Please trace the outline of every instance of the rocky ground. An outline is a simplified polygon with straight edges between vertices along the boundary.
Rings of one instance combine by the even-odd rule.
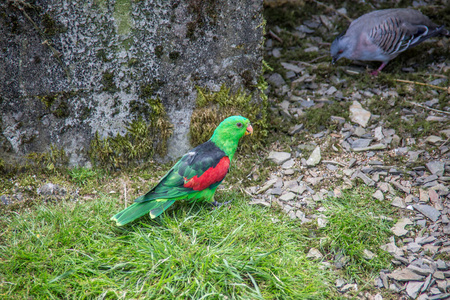
[[[327,219],[322,212],[326,209],[321,201],[329,197],[340,197],[343,191],[362,185],[374,188],[373,201],[389,202],[398,211],[390,242],[379,247],[392,254],[393,269],[383,270],[372,284],[376,293],[358,293],[360,299],[383,299],[382,294],[396,295],[400,299],[450,299],[450,191],[448,185],[450,178],[450,51],[448,38],[434,39],[404,53],[394,60],[376,77],[369,76],[368,69],[378,68],[378,63],[360,64],[343,59],[335,67],[330,64],[329,45],[350,18],[355,18],[362,12],[345,3],[334,8],[308,3],[302,9],[287,7],[267,10],[267,37],[265,45],[265,60],[272,69],[266,73],[271,114],[272,133],[280,139],[271,144],[267,152],[267,159],[273,162],[268,180],[260,184],[247,187],[244,191],[252,197],[251,204],[280,209],[291,218],[303,223],[313,223],[320,227],[327,227]],[[51,200],[66,197],[78,199],[78,190],[70,191],[55,183],[48,183],[37,189],[37,194]],[[344,295],[356,295],[359,287],[354,282],[338,279],[335,286]],[[13,192],[0,196],[0,204],[22,201],[27,189],[18,187]],[[340,269],[346,262],[331,259],[329,255],[313,248],[308,254]],[[416,1],[410,4],[417,9],[430,9],[430,3]],[[364,2],[359,8],[368,11],[381,7]],[[433,1],[437,16],[445,7],[443,3]],[[367,250],[365,254],[369,260],[375,254]],[[251,172],[249,176],[258,177],[258,172]],[[148,187],[148,182],[142,180],[142,186]],[[94,197],[88,194],[82,198]]]
[[[246,192],[253,197],[252,204],[280,208],[293,219],[299,219],[302,223],[316,222],[319,227],[326,227],[327,221],[321,213],[324,209],[320,200],[330,196],[340,197],[342,191],[361,184],[374,188],[373,201],[390,201],[400,212],[399,220],[392,229],[393,235],[389,243],[379,246],[393,255],[392,263],[397,269],[383,271],[373,284],[378,290],[389,289],[403,299],[450,299],[450,193],[448,185],[450,178],[450,90],[448,78],[450,73],[449,38],[426,42],[419,50],[403,53],[404,58],[390,64],[379,77],[369,77],[367,69],[379,64],[356,64],[344,59],[335,68],[330,65],[331,58],[327,55],[332,38],[330,32],[335,36],[344,16],[350,14],[345,7],[321,11],[289,24],[268,14],[269,25],[265,47],[266,59],[273,70],[265,76],[270,85],[271,110],[284,120],[280,126],[290,137],[287,147],[285,141],[274,143],[268,156],[278,167],[264,184],[247,188]],[[358,287],[351,282],[337,280],[336,287],[343,293]],[[373,295],[360,293],[360,299],[382,299],[381,294]],[[309,255],[317,257],[324,256],[316,249],[312,249]],[[414,3],[415,8],[419,9],[428,3]],[[430,53],[436,53],[439,48],[442,52],[430,58]],[[274,15],[280,11],[268,11]],[[368,259],[374,253],[367,252]]]

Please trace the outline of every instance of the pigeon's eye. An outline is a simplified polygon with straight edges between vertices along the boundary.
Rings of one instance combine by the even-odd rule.
[[[240,122],[235,125],[239,128],[243,127],[242,126],[242,122],[241,124]]]
[[[343,52],[343,50],[339,50],[338,53],[338,54],[342,54]]]

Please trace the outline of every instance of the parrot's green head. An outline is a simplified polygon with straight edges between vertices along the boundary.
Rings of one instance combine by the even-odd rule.
[[[248,119],[244,117],[240,116],[232,116],[227,118],[219,124],[210,140],[214,143],[229,156],[231,160],[237,147],[239,141],[242,136],[254,133],[253,132],[253,129]]]

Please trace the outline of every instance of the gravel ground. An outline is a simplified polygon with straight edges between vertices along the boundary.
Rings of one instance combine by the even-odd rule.
[[[294,20],[289,20],[290,10],[281,8],[267,11],[268,26],[265,47],[265,59],[273,69],[265,75],[270,87],[269,99],[272,111],[282,119],[280,129],[291,138],[289,148],[281,141],[272,145],[268,158],[278,165],[277,169],[264,184],[247,188],[247,193],[253,196],[252,204],[268,207],[278,206],[293,219],[299,219],[302,223],[315,222],[321,228],[328,223],[319,213],[322,209],[320,200],[329,196],[339,197],[342,191],[361,184],[375,188],[374,201],[388,201],[400,211],[399,220],[392,229],[393,235],[389,244],[379,246],[393,255],[392,265],[396,266],[395,271],[383,271],[373,284],[380,289],[389,289],[403,299],[450,299],[450,220],[450,193],[448,185],[450,178],[450,90],[448,78],[450,71],[449,38],[433,39],[404,53],[389,64],[378,77],[369,76],[368,70],[378,67],[378,63],[363,64],[342,59],[335,67],[330,64],[329,47],[348,13],[345,7],[333,9],[317,10],[315,14],[306,13]],[[335,286],[344,293],[356,287],[352,284],[339,279]],[[382,299],[381,295],[359,294],[361,299]],[[414,1],[413,7],[419,10],[430,3]],[[436,5],[435,10],[444,10],[444,6]],[[286,14],[285,20],[276,14]],[[313,251],[311,256],[322,255]]]

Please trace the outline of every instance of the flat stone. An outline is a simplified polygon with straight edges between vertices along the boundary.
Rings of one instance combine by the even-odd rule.
[[[412,242],[407,244],[407,250],[414,253],[418,252],[421,248],[421,247],[418,243]]]
[[[352,148],[364,148],[369,146],[372,140],[373,139],[367,139],[361,138],[356,140],[351,143]]]
[[[447,266],[446,262],[440,259],[436,261],[437,269],[443,271],[449,270],[448,269],[449,267]]]
[[[443,141],[442,138],[437,136],[432,135],[428,137],[425,140],[425,142],[432,143],[430,144],[435,144],[439,143]]]
[[[282,164],[291,158],[291,153],[285,152],[279,152],[271,151],[269,154],[268,159],[271,160],[278,165],[280,165]]]
[[[426,237],[416,237],[415,242],[421,245],[428,244],[434,242],[436,239],[436,237],[432,236],[428,236]]]
[[[375,128],[374,132],[374,136],[377,141],[382,141],[384,139],[383,130],[381,126],[379,126]]]
[[[301,210],[297,210],[296,215],[297,218],[302,221],[304,220],[306,216],[305,217],[305,212],[304,214]]]
[[[422,293],[428,290],[429,287],[431,282],[432,276],[432,274],[428,275],[425,281],[423,286],[422,287],[421,291]]]
[[[338,278],[335,283],[337,288],[340,288],[344,286],[345,284],[345,280],[341,278]]]
[[[326,227],[327,223],[328,225],[328,221],[327,219],[322,217],[318,217],[317,219],[317,223],[319,228],[322,228]]]
[[[404,200],[403,199],[399,197],[395,197],[391,203],[391,205],[397,207],[402,208],[406,208],[406,204]]]
[[[350,119],[351,121],[356,123],[363,127],[366,127],[371,117],[371,113],[368,111],[362,108],[362,106],[358,101],[354,101],[352,105],[351,105],[349,109],[350,111]]]
[[[417,205],[413,205],[413,208],[421,213],[426,217],[430,219],[431,221],[436,222],[439,218],[441,214],[438,210],[433,207],[429,205],[421,205],[415,204]]]
[[[251,200],[253,201],[249,202],[249,205],[258,205],[269,208],[270,206],[271,208],[271,204],[263,200]]]
[[[385,251],[386,251],[392,255],[402,256],[403,255],[403,251],[399,248],[396,246],[394,242],[390,243],[384,245],[381,245],[380,248],[381,249]]]
[[[277,179],[270,179],[272,180],[268,180],[256,193],[256,194],[260,194],[266,191],[274,185],[277,181]]]
[[[403,236],[407,234],[409,230],[405,229],[405,226],[414,224],[411,220],[407,218],[403,218],[398,221],[391,230],[396,236]]]
[[[384,195],[382,191],[381,190],[377,190],[376,192],[372,194],[372,198],[373,197],[378,200],[381,201],[385,200],[384,199]]]
[[[445,163],[441,161],[432,161],[428,163],[427,162],[426,166],[430,172],[434,175],[441,176],[443,176],[445,168]]]
[[[281,165],[282,168],[285,169],[290,169],[295,165],[295,161],[294,159],[290,159],[288,160]]]
[[[399,183],[395,181],[391,181],[391,184],[399,190],[405,192],[403,193],[409,194],[411,193],[411,189],[407,187],[406,187]]]
[[[291,192],[287,192],[289,193],[283,194],[280,198],[279,196],[279,200],[286,201],[290,201],[296,198],[296,194]]]
[[[273,73],[267,80],[269,83],[278,88],[279,88],[287,83],[285,81],[283,78],[280,74],[276,73]]]
[[[300,73],[303,69],[296,65],[284,62],[281,62],[281,64],[285,69],[290,70],[296,73]]]
[[[309,258],[317,259],[321,259],[323,256],[320,251],[315,248],[311,248],[308,253],[306,257]]]
[[[371,260],[376,257],[377,257],[377,255],[369,250],[368,249],[364,249],[363,252],[362,257],[367,260]]]
[[[409,296],[413,299],[415,299],[416,298],[424,283],[425,282],[415,281],[409,281],[406,287],[406,291]]]
[[[358,171],[354,173],[352,177],[356,177],[362,179],[366,185],[371,186],[375,186],[376,183],[369,177],[362,172],[360,171]]]
[[[423,268],[410,264],[407,268],[415,273],[420,275],[427,276],[433,273],[433,270],[428,268]]]
[[[317,146],[313,151],[310,156],[306,162],[307,166],[311,167],[314,166],[315,166],[320,163],[321,158],[321,154],[320,147]]]
[[[439,280],[443,280],[445,279],[445,275],[444,274],[442,271],[437,271],[433,273],[433,277]]]
[[[302,124],[298,124],[293,126],[289,129],[289,134],[292,135],[293,135],[301,131],[302,130],[304,125]]]
[[[390,274],[387,274],[388,277],[394,280],[401,281],[419,281],[424,279],[426,277],[417,274],[406,268],[402,269],[396,270],[392,273]]]
[[[419,189],[419,198],[421,202],[428,202],[429,200],[429,196],[427,191],[422,189]]]
[[[300,195],[306,191],[307,189],[307,187],[303,184],[297,186],[295,187],[287,189],[289,190],[289,191]]]

